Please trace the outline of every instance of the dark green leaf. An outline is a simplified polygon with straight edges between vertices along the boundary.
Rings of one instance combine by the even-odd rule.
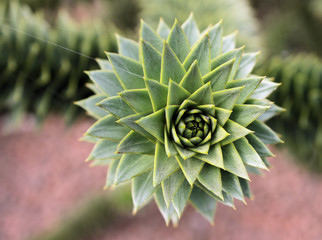
[[[190,158],[185,160],[180,157],[181,156],[176,156],[176,158],[181,168],[181,169],[186,177],[187,181],[191,184],[189,185],[193,185],[201,170],[205,162],[195,158]]]
[[[249,180],[249,178],[245,167],[244,164],[237,151],[233,144],[231,143],[232,144],[228,144],[222,147],[224,163],[224,169],[242,178]]]
[[[239,104],[240,104],[244,103],[258,86],[260,83],[264,78],[262,77],[253,77],[251,78],[241,79],[228,82],[226,88],[227,86],[227,89],[233,88],[240,87],[244,86],[236,103]]]
[[[122,37],[123,36],[116,35],[119,53],[120,54],[126,57],[132,58],[133,59],[137,61],[139,61],[139,48],[137,42],[133,41],[133,40]]]
[[[191,14],[187,20],[183,23],[182,28],[187,38],[190,45],[191,46],[198,40],[200,35],[200,31],[199,30],[196,22],[193,16],[193,14]]]
[[[153,155],[155,151],[155,144],[153,143],[145,137],[140,134],[135,132],[133,130],[126,136],[125,136],[119,144],[117,148],[117,152],[121,154],[127,153],[138,154],[144,154]]]
[[[231,116],[230,119],[245,127],[247,126],[255,120],[269,108],[270,107],[265,106],[253,105],[243,104],[241,105],[235,105]]]
[[[181,80],[185,74],[185,70],[180,62],[178,58],[166,42],[164,42],[163,52],[162,55],[161,76],[161,83],[168,85],[168,84],[170,80],[171,79],[177,83],[180,83]]]
[[[242,138],[234,142],[234,146],[235,146],[241,158],[245,164],[255,167],[265,169],[267,169],[261,158],[253,147],[251,146],[246,138]]]
[[[275,144],[283,142],[275,132],[264,123],[260,122],[261,121],[256,120],[248,126],[249,129],[254,131],[256,136],[265,144]]]
[[[236,88],[228,89],[216,92],[212,94],[214,103],[216,107],[225,108],[223,109],[231,110],[235,104],[243,88],[241,87]]]
[[[123,139],[129,132],[129,129],[115,122],[117,120],[114,116],[110,115],[106,117],[105,117],[98,121],[90,128],[88,130],[86,133],[88,135],[109,140],[119,141]]]
[[[186,205],[192,191],[192,187],[186,179],[185,178],[183,182],[180,186],[173,198],[172,202],[174,207],[176,211],[179,216],[180,217]]]
[[[189,92],[192,93],[194,92],[204,85],[201,74],[199,69],[197,60],[193,62],[193,63],[185,75],[180,83],[180,86],[184,88]]]
[[[221,145],[225,145],[229,143],[233,142],[253,132],[248,129],[233,121],[229,120],[228,120],[224,127],[224,128],[230,135],[227,137],[222,141],[221,140]]]
[[[124,182],[142,174],[149,171],[154,168],[153,167],[153,156],[146,155],[130,154],[124,154],[122,157],[117,169],[114,183],[117,184]]]
[[[162,143],[164,143],[164,128],[166,124],[165,117],[165,109],[162,109],[158,111],[144,117],[143,117],[136,121],[138,124],[151,134]]]
[[[186,70],[188,70],[194,61],[197,60],[200,71],[202,76],[210,72],[210,48],[209,37],[207,33],[206,35],[197,42],[191,50],[189,54],[184,61],[183,65]]]
[[[223,64],[216,68],[212,71],[206,75],[205,75],[203,79],[205,83],[210,82],[211,82],[211,87],[214,92],[224,90],[227,82],[229,79],[230,73],[231,75],[232,68],[236,59],[235,58]]]
[[[142,39],[148,42],[160,52],[162,52],[163,42],[161,37],[149,26],[142,20],[141,19],[141,24],[140,35]]]
[[[215,211],[216,211],[217,201],[210,196],[198,187],[194,187],[190,197],[190,200],[195,209],[199,212],[212,224],[213,224]]]
[[[97,103],[97,105],[107,111],[113,115],[118,118],[122,118],[136,113],[134,111],[120,96],[114,96],[116,97],[111,97]]]
[[[134,214],[141,208],[149,202],[149,201],[156,189],[153,185],[153,179],[152,181],[153,172],[152,174],[153,170],[143,174],[139,176],[135,177],[132,183],[132,198],[134,207],[133,212]]]
[[[134,111],[138,113],[151,112],[153,111],[153,109],[150,97],[148,91],[145,89],[134,89],[130,90],[126,90],[120,93],[119,94]]]
[[[133,89],[144,88],[145,86],[143,78],[144,74],[143,73],[142,65],[138,62],[130,58],[125,57],[117,54],[111,53],[107,53],[107,55],[112,64],[114,70],[121,84],[124,89]]]
[[[222,189],[221,172],[219,168],[212,166],[208,164],[205,164],[202,169],[198,177],[199,182],[205,186],[208,190],[212,192],[220,198],[223,199],[222,193]]]
[[[172,28],[167,42],[169,43],[169,45],[172,49],[180,61],[183,62],[190,50],[189,44],[187,39],[182,29],[177,20],[175,20],[175,22]]]
[[[160,184],[161,182],[167,178],[173,173],[179,169],[179,166],[175,158],[176,157],[169,157],[167,156],[163,145],[159,142],[157,142],[155,150],[154,167],[153,181],[154,185]]]
[[[251,72],[252,71],[254,67],[256,62],[256,58],[259,53],[259,52],[255,53],[251,53],[243,54],[241,61],[239,65],[238,70],[235,77],[236,79],[240,79],[248,77]]]
[[[148,78],[158,80],[160,79],[161,63],[161,54],[149,43],[143,40],[141,40],[142,62],[144,74],[145,78]]]
[[[162,182],[162,187],[165,203],[166,201],[167,206],[169,206],[174,196],[177,192],[183,182],[185,178],[185,177],[181,170],[178,170]]]
[[[121,158],[122,155],[118,154],[115,153],[118,143],[118,142],[107,140],[99,140],[101,141],[97,142],[95,146],[89,156],[87,160],[102,159],[117,159]]]
[[[154,112],[160,110],[160,109],[165,107],[167,104],[168,86],[162,84],[156,81],[152,80],[146,79],[146,87],[150,96],[150,97],[152,104],[153,110]]]
[[[117,92],[118,93],[124,90],[123,89],[121,85],[114,72],[110,71],[107,71],[98,70],[94,71],[91,71],[87,72],[87,73],[93,82],[108,96],[117,96]]]

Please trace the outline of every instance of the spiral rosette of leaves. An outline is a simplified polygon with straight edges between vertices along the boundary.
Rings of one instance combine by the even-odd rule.
[[[277,134],[270,129],[263,121],[272,117],[280,111],[274,111],[274,104],[264,99],[279,85],[263,77],[250,74],[255,64],[257,53],[244,53],[242,48],[235,49],[234,38],[224,38],[221,22],[201,32],[192,15],[181,25],[176,20],[171,30],[162,20],[156,32],[142,21],[141,26],[139,43],[118,36],[119,54],[107,53],[109,61],[100,60],[102,70],[87,72],[97,87],[96,94],[78,103],[99,119],[86,133],[85,139],[97,142],[88,160],[94,160],[94,164],[109,164],[106,188],[131,180],[134,213],[154,198],[167,224],[171,221],[176,225],[185,207],[189,202],[212,223],[218,201],[234,208],[234,198],[244,202],[246,197],[251,198],[248,171],[267,169],[268,163],[266,157],[274,156],[265,144],[273,144],[281,141]]]

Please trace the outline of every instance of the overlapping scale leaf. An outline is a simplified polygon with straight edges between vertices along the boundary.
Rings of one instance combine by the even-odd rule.
[[[265,144],[273,144],[281,141],[278,135],[259,119],[269,118],[278,113],[273,104],[264,99],[278,86],[262,77],[251,74],[258,53],[244,53],[244,47],[235,49],[236,33],[224,37],[221,22],[201,32],[192,15],[182,25],[176,20],[171,28],[162,19],[156,32],[143,21],[141,25],[140,40],[138,44],[124,38],[118,37],[120,54],[108,53],[113,70],[93,71],[88,73],[102,91],[103,97],[99,99],[97,106],[101,107],[105,115],[98,115],[99,120],[87,131],[87,135],[99,139],[89,159],[104,160],[104,164],[110,164],[106,187],[128,181],[132,179],[132,193],[135,212],[154,198],[167,224],[172,221],[175,225],[189,202],[212,223],[218,201],[234,208],[234,198],[245,203],[245,198],[251,198],[248,170],[252,172],[256,169],[267,169],[269,164],[266,158],[273,155]]]

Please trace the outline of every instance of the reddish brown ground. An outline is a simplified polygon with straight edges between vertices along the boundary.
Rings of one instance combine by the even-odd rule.
[[[92,123],[86,119],[80,120],[71,129],[66,129],[60,117],[49,117],[41,132],[36,132],[31,120],[25,122],[21,129],[9,135],[0,137],[0,240],[21,240],[51,227],[77,204],[86,201],[93,194],[101,192],[102,186],[105,180],[105,168],[88,168],[88,164],[83,161],[91,149],[91,145],[76,141]],[[255,201],[249,201],[247,206],[241,203],[237,203],[237,211],[221,205],[218,207],[214,227],[212,227],[190,207],[185,212],[178,228],[166,227],[154,204],[147,208],[134,217],[130,217],[113,229],[92,239],[111,239],[116,240],[133,239],[186,239],[215,239],[226,240],[230,239],[247,240],[286,240],[293,239],[322,240],[322,177],[314,176],[299,167],[294,165],[285,152],[277,152],[277,158],[271,160],[274,167],[263,176],[252,176],[252,189],[255,196]]]

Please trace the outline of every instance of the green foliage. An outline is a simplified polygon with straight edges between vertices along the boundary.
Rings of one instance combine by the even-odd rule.
[[[253,5],[257,10],[257,15],[262,21],[262,33],[265,45],[270,54],[276,54],[278,55],[282,52],[286,52],[297,53],[301,51],[312,52],[322,57],[322,48],[321,44],[322,40],[322,34],[321,27],[322,23],[321,0],[315,0],[253,0]]]
[[[10,112],[9,124],[16,124],[20,122],[27,111],[35,113],[38,120],[42,121],[47,114],[53,110],[63,112],[67,121],[71,121],[79,112],[72,102],[90,95],[90,91],[83,86],[88,80],[82,70],[97,68],[95,60],[84,56],[96,57],[103,55],[103,49],[113,50],[115,46],[109,32],[102,34],[102,25],[98,23],[90,23],[80,26],[67,15],[61,12],[55,24],[55,28],[50,27],[41,14],[33,14],[28,7],[13,3],[8,6],[4,4],[0,5],[1,18],[0,41],[1,56],[0,65],[0,86],[1,90],[0,103],[0,111]],[[71,48],[74,52],[66,50]],[[80,51],[81,55],[76,53]]]
[[[223,19],[223,26],[226,34],[230,34],[237,30],[238,30],[238,42],[242,45],[246,44],[249,49],[258,50],[261,46],[260,38],[258,32],[259,32],[259,28],[253,12],[247,1],[243,0],[204,0],[199,2],[192,0],[139,0],[142,10],[141,17],[154,26],[158,25],[159,18],[162,17],[166,23],[172,23],[176,17],[181,24],[188,16],[192,11],[197,20],[198,24],[202,29],[207,28],[209,24],[218,21],[219,19]]]
[[[186,206],[189,202],[212,223],[218,201],[234,208],[234,198],[244,202],[246,197],[250,197],[248,169],[259,172],[256,168],[267,169],[268,165],[266,157],[274,156],[264,144],[274,144],[282,141],[260,118],[269,119],[281,111],[276,106],[265,99],[278,86],[269,79],[251,74],[258,53],[244,53],[243,48],[235,49],[235,37],[223,37],[223,29],[220,22],[201,33],[192,15],[181,25],[176,21],[171,29],[162,20],[156,33],[146,22],[141,22],[139,43],[119,37],[119,54],[107,53],[109,61],[100,60],[102,69],[88,72],[95,85],[95,95],[77,103],[98,120],[85,134],[85,138],[97,143],[88,159],[97,164],[110,166],[105,187],[132,181],[132,195],[135,212],[154,198],[167,224],[171,221],[176,225]],[[107,82],[111,87],[110,92],[105,91]]]
[[[276,80],[282,84],[273,96],[273,100],[287,110],[278,121],[270,120],[270,124],[285,136],[285,142],[298,161],[309,168],[316,171],[322,171],[322,115],[321,111],[322,99],[322,61],[314,55],[299,54],[299,55],[290,56],[285,59],[278,57],[272,58],[270,62],[260,67],[256,72],[261,73],[267,72],[269,76],[273,76]]]

